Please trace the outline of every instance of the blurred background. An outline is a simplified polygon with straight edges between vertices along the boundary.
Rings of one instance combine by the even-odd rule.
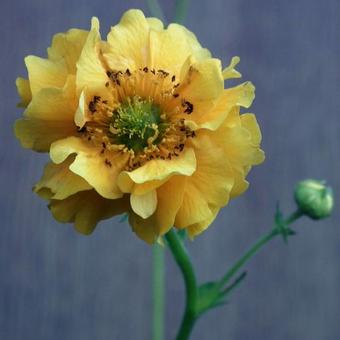
[[[23,58],[29,54],[45,56],[53,34],[75,27],[88,29],[92,15],[99,16],[103,37],[126,9],[139,8],[149,15],[145,1],[26,0],[22,1],[2,0],[0,30],[2,34],[0,58],[1,77],[0,88],[1,107],[0,180],[0,339],[7,340],[64,340],[151,339],[151,248],[135,237],[127,224],[119,223],[119,218],[102,223],[90,238],[77,234],[70,225],[61,225],[53,220],[44,202],[31,192],[31,187],[40,177],[47,156],[22,149],[13,135],[13,121],[21,115],[15,87],[16,76],[26,76]],[[308,177],[326,179],[340,193],[339,165],[340,109],[340,2],[336,0],[257,1],[247,0],[195,0],[190,3],[186,24],[206,47],[226,65],[233,55],[242,57],[239,67],[244,79],[253,81],[257,89],[256,99],[251,110],[256,113],[263,132],[263,147],[267,157],[264,164],[253,169],[249,177],[251,185],[247,193],[223,209],[209,230],[188,245],[201,282],[218,278],[243,250],[271,227],[276,201],[280,200],[283,211],[289,213],[295,208],[292,197],[293,187],[298,180]],[[196,324],[192,339],[273,340],[337,340],[340,333],[340,243],[339,212],[336,205],[333,217],[318,223],[303,218],[295,225],[298,233],[286,246],[280,239],[275,240],[248,265],[249,276],[233,296],[228,305],[210,312]],[[167,340],[173,340],[183,311],[183,283],[171,256],[167,253],[166,294]],[[162,0],[168,21],[173,17],[174,1]]]

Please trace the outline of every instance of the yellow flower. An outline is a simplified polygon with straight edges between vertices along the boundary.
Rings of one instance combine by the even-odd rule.
[[[222,69],[220,60],[213,58],[208,50],[201,47],[194,34],[181,25],[171,24],[166,29],[158,19],[145,17],[140,10],[129,10],[123,16],[119,24],[111,28],[106,41],[100,37],[98,19],[93,18],[90,32],[74,29],[54,36],[47,60],[29,55],[25,60],[28,71],[28,80],[19,77],[17,84],[22,106],[26,107],[23,118],[16,121],[15,132],[24,147],[43,152],[49,152],[51,161],[46,167],[43,177],[33,190],[48,201],[51,212],[59,222],[74,222],[77,231],[91,233],[99,221],[124,212],[128,213],[130,224],[139,237],[151,243],[173,227],[186,228],[191,238],[205,230],[215,218],[220,208],[247,189],[248,183],[245,178],[251,167],[264,161],[264,153],[260,148],[261,134],[254,115],[249,113],[240,115],[240,108],[250,106],[254,98],[254,87],[250,82],[224,89],[224,80],[242,76],[234,69],[240,58],[234,57],[228,67]]]

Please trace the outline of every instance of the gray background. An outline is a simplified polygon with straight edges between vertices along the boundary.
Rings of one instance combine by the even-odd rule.
[[[16,106],[17,98],[14,81],[18,75],[25,75],[23,59],[28,53],[43,56],[53,34],[74,27],[88,28],[91,16],[96,15],[101,19],[103,36],[127,8],[136,7],[146,10],[144,1],[99,0],[95,1],[69,0],[32,0],[28,1],[2,0],[0,27],[1,37],[0,72],[1,120],[0,139],[0,207],[1,228],[0,239],[0,338],[4,340],[60,340],[150,339],[151,305],[151,248],[136,238],[127,225],[118,223],[117,219],[102,223],[91,237],[80,236],[69,225],[61,225],[52,220],[44,202],[31,193],[32,184],[39,179],[46,156],[23,150],[12,134],[12,123],[21,113]],[[280,200],[286,213],[293,210],[292,189],[297,180],[307,177],[326,178],[339,194],[340,82],[340,2],[336,0],[257,1],[249,0],[195,0],[191,4],[186,24],[212,52],[227,64],[232,55],[241,55],[240,69],[246,79],[252,80],[257,85],[257,97],[252,109],[256,113],[264,135],[263,146],[267,156],[266,162],[252,171],[250,176],[251,186],[248,192],[223,209],[209,230],[189,245],[199,278],[203,281],[218,277],[246,246],[270,228],[276,200]],[[285,246],[281,240],[275,240],[247,266],[251,274],[226,307],[211,312],[197,324],[192,338],[196,340],[210,339],[257,340],[337,340],[340,333],[340,245],[339,210],[332,217],[319,223],[304,219],[297,223],[299,233]],[[167,340],[173,340],[183,307],[183,285],[177,269],[168,254],[167,259]],[[173,1],[162,1],[170,19],[173,9]]]

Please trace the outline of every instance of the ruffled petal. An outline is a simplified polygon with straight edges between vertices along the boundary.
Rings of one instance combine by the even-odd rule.
[[[210,57],[210,52],[202,47],[199,43],[195,35],[183,26],[176,24],[170,24],[166,30],[154,30],[150,32],[150,55],[149,66],[153,68],[166,70],[177,76],[179,76],[182,67],[188,57],[193,56],[198,60],[204,59]]]
[[[191,176],[196,169],[196,160],[194,151],[190,148],[186,148],[179,156],[170,160],[166,159],[166,160],[157,159],[149,161],[143,166],[132,171],[123,171],[118,178],[118,184],[123,193],[127,193],[142,194],[154,189],[161,185],[165,180],[174,175],[178,175]]]
[[[248,108],[252,103],[254,99],[255,95],[255,89],[254,85],[250,82],[245,82],[235,87],[224,90],[221,96],[215,106],[204,115],[195,120],[196,128],[203,128],[211,130],[216,130],[227,118],[231,111],[235,106]]]
[[[255,115],[250,113],[246,113],[241,115],[241,123],[243,127],[247,129],[250,133],[252,142],[257,145],[260,145],[262,139],[262,135],[258,124]]]
[[[73,161],[73,158],[71,157],[60,164],[48,163],[45,168],[44,174],[39,182],[35,185],[34,190],[37,193],[44,191],[47,189],[50,190],[51,194],[49,198],[61,200],[66,198],[77,193],[78,192],[93,189],[82,177],[78,176],[68,169],[70,165]]]
[[[70,154],[77,154],[74,161],[70,166],[70,170],[82,177],[102,196],[109,199],[114,199],[122,197],[123,195],[117,184],[117,178],[119,174],[126,165],[128,158],[128,154],[110,153],[103,155],[100,148],[95,147],[92,143],[80,138],[74,137],[70,137],[57,141],[51,145],[50,156],[53,162],[58,164],[64,161]]]
[[[99,94],[106,90],[105,84],[108,80],[108,76],[100,58],[100,44],[101,40],[99,30],[99,22],[97,18],[93,18],[92,21],[91,30],[87,37],[85,44],[82,50],[81,54],[77,63],[77,94],[79,95],[86,88],[89,97]]]
[[[28,71],[28,75],[30,83],[31,92],[33,96],[37,93],[42,89],[50,87],[61,88],[63,87],[67,79],[67,68],[64,60],[53,61],[46,59],[41,58],[34,56],[27,56],[25,59],[25,63]]]
[[[187,113],[184,113],[179,116],[197,122],[212,109],[211,108],[215,106],[223,92],[224,86],[224,81],[222,76],[220,59],[206,59],[199,62],[194,62],[188,67],[183,80],[177,90],[180,95],[176,101],[172,101],[177,105],[181,105],[183,101],[189,101],[192,105],[192,112],[189,118]]]
[[[127,69],[134,70],[139,67],[143,67],[148,65],[149,55],[149,36],[150,24],[146,19],[142,11],[133,9],[131,9],[124,13],[119,23],[112,27],[107,37],[107,40],[109,45],[108,49],[104,52],[104,56],[109,66],[113,70],[123,70]],[[151,24],[152,25],[161,26],[154,19]]]
[[[77,104],[74,95],[74,77],[69,77],[63,89],[55,88],[44,88],[35,95],[30,103],[24,113],[24,118],[17,120],[14,127],[16,136],[20,141],[23,147],[32,149],[43,152],[48,151],[51,144],[56,140],[71,136],[77,133],[76,127],[73,121],[73,117],[76,110]]]
[[[211,212],[210,216],[206,219],[200,222],[190,225],[187,229],[188,234],[191,239],[198,235],[208,228],[215,219],[220,209],[216,207],[210,207],[211,211]]]
[[[24,148],[28,148],[40,152],[45,152],[49,151],[51,145],[54,141],[68,137],[75,133],[75,128],[67,122],[63,121],[48,121],[36,119],[24,119],[16,120],[14,128],[16,137],[20,140],[21,144]]]
[[[92,233],[98,223],[102,220],[110,218],[128,211],[129,207],[128,200],[124,198],[113,200],[106,199],[102,197],[94,190],[89,190],[87,191],[83,191],[62,200],[51,200],[49,207],[55,219],[62,223],[73,223],[77,231],[84,234],[88,234]]]
[[[229,200],[234,181],[232,170],[222,148],[212,142],[208,136],[202,134],[198,134],[194,144],[197,161],[197,170],[192,176],[187,178],[186,186],[182,205],[176,217],[176,227],[183,228],[210,218],[211,212],[210,206],[215,206],[220,207],[226,205]]]
[[[57,61],[61,59],[65,61],[66,66],[69,73],[74,74],[76,73],[76,64],[79,58],[89,32],[84,30],[76,29],[71,29],[65,33],[59,33],[54,35],[51,46],[48,50],[48,56],[50,60]]]
[[[27,107],[32,98],[32,94],[31,92],[29,80],[25,79],[21,77],[18,77],[16,80],[16,84],[18,93],[21,99],[21,101],[18,105],[18,106],[23,107]]]
[[[149,243],[155,242],[158,238],[160,236],[164,234],[171,229],[174,224],[176,215],[182,203],[185,184],[187,177],[183,176],[174,176],[157,189],[157,208],[154,214],[145,220],[133,212],[130,213],[129,220],[134,232],[142,239]]]
[[[236,57],[233,57],[228,67],[224,68],[222,73],[225,80],[230,79],[236,78],[240,78],[241,76],[241,75],[235,68],[236,65],[240,62],[240,58],[238,56],[234,56]]]
[[[231,192],[231,199],[243,193],[248,188],[249,184],[245,179],[246,176],[252,166],[257,165],[263,162],[265,158],[264,153],[260,148],[261,134],[254,115],[250,114],[239,115],[239,107],[234,107],[227,118],[217,130],[213,132],[207,130],[201,133],[207,133],[212,140],[224,150],[224,156],[228,161],[232,169],[234,180],[235,178],[234,186]]]

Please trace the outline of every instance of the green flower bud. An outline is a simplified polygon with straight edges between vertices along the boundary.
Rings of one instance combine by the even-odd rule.
[[[322,219],[329,216],[333,209],[333,192],[331,188],[325,185],[325,181],[319,181],[311,179],[307,179],[302,181],[297,184],[295,191],[295,200],[300,210],[306,215],[315,220]]]

